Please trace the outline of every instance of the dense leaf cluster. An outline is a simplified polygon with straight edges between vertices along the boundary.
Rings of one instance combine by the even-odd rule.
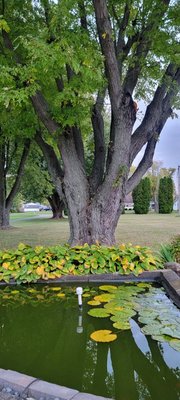
[[[173,209],[173,182],[172,178],[167,176],[160,179],[159,190],[159,213],[164,213],[162,214],[171,213]]]
[[[132,193],[134,205],[134,210],[136,214],[147,214],[149,210],[150,203],[151,197],[151,185],[150,180],[147,176],[146,178],[142,179],[139,184],[135,187]]]
[[[48,280],[58,278],[64,275],[81,275],[94,274],[111,273],[128,274],[132,273],[137,276],[144,271],[149,270],[154,270],[162,267],[157,257],[153,256],[152,252],[148,248],[144,247],[128,245],[123,244],[118,247],[102,247],[98,245],[91,245],[78,246],[71,248],[68,246],[58,246],[46,248],[42,246],[33,247],[20,243],[17,249],[8,251],[0,252],[0,281],[9,282],[12,278],[18,283],[36,282],[40,279]]]

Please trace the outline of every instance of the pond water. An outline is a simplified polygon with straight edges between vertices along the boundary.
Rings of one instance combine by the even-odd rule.
[[[95,318],[87,313],[93,307],[87,302],[103,291],[98,288],[84,288],[83,307],[81,311],[78,306],[74,287],[69,288],[37,285],[39,286],[20,287],[6,287],[0,290],[0,368],[15,370],[47,381],[76,389],[82,392],[87,392],[119,400],[180,400],[180,352],[171,347],[168,342],[169,335],[164,336],[164,341],[158,341],[158,331],[155,332],[156,340],[152,339],[151,335],[145,335],[141,330],[143,325],[134,314],[130,319],[130,329],[115,329],[110,318]],[[171,316],[179,324],[180,313],[166,296],[161,288],[153,288],[151,295],[151,307],[160,303],[166,304]],[[108,329],[118,334],[116,340],[108,343],[97,342],[89,338],[93,331]],[[147,297],[147,288],[145,293],[137,295],[136,301],[140,310],[144,303],[143,296]],[[175,347],[179,345],[177,340],[174,333]],[[168,322],[168,315],[166,325],[171,326],[172,321]],[[146,307],[145,317],[141,317],[147,319],[148,312]],[[125,287],[134,288],[133,284]]]

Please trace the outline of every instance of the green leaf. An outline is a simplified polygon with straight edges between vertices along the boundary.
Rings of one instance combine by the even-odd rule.
[[[90,309],[88,312],[88,314],[94,317],[100,318],[104,318],[109,317],[110,314],[103,308],[98,308],[94,309]]]

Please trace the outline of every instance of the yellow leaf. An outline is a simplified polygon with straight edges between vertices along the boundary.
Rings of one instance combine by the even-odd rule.
[[[102,38],[105,39],[107,35],[107,33],[105,32],[102,34]]]
[[[37,293],[37,290],[36,290],[32,288],[27,290],[29,291],[27,292],[32,293]]]
[[[50,289],[50,290],[55,291],[60,291],[61,289],[61,287],[53,287],[51,288]]]
[[[39,276],[43,275],[44,273],[44,267],[43,266],[39,267],[41,266],[37,267],[36,272]]]
[[[113,299],[114,299],[114,294],[109,293],[105,293],[94,297],[94,300],[102,302],[108,302]]]
[[[56,296],[60,298],[66,297],[65,296],[65,294],[63,293],[58,293]]]
[[[101,304],[100,301],[94,300],[90,300],[90,302],[89,300],[87,304],[94,306],[100,305]]]
[[[130,263],[130,270],[133,271],[134,269],[134,263]]]
[[[109,342],[113,341],[117,339],[117,335],[112,333],[112,331],[110,330],[97,330],[99,331],[95,331],[90,335],[91,339],[92,339],[97,342]]]
[[[10,262],[4,262],[2,265],[3,268],[8,269],[10,265]]]

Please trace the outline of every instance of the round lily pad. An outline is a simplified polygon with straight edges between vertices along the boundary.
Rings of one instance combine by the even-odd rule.
[[[87,304],[94,306],[97,306],[101,304],[100,301],[94,300],[90,300],[90,302],[89,300]]]
[[[117,289],[117,287],[113,285],[103,285],[99,286],[99,289],[104,291],[111,292],[109,293],[116,291]]]
[[[90,335],[91,339],[92,339],[97,342],[109,342],[113,341],[117,339],[117,335],[111,332],[113,331],[109,330],[97,330],[99,331],[95,331]]]
[[[98,295],[94,297],[94,300],[102,302],[108,302],[114,298],[114,295],[109,293],[103,293],[105,294]]]
[[[129,322],[125,321],[117,321],[119,322],[114,322],[113,325],[114,328],[122,330],[127,330],[131,329]]]
[[[94,309],[90,309],[88,312],[88,314],[94,317],[101,318],[105,318],[110,316],[108,315],[110,315],[108,311],[107,311],[103,308],[96,308]]]

